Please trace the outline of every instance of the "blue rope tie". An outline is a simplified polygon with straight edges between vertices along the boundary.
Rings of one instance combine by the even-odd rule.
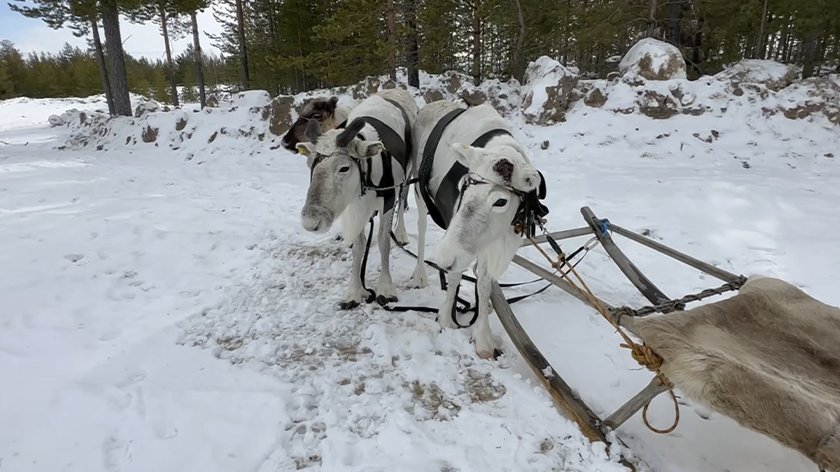
[[[600,237],[604,238],[608,235],[608,231],[609,227],[608,228],[609,220],[607,219],[602,219],[598,221],[598,228],[599,228],[601,232]]]

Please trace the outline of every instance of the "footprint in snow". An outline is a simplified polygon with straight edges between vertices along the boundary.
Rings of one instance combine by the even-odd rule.
[[[86,256],[82,254],[68,254],[64,256],[65,259],[71,262],[75,263],[81,260]]]

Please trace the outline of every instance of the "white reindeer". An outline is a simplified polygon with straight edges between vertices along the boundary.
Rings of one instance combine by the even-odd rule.
[[[402,88],[382,91],[366,99],[351,111],[346,129],[330,129],[322,134],[318,121],[312,119],[306,129],[307,142],[298,142],[295,147],[307,157],[307,163],[311,170],[311,179],[301,217],[302,225],[308,232],[323,233],[331,227],[336,217],[341,216],[342,234],[345,240],[352,242],[352,274],[340,308],[349,309],[369,300],[369,296],[362,284],[361,264],[366,242],[364,227],[375,211],[380,215],[378,241],[381,263],[380,275],[375,290],[377,301],[382,304],[397,300],[397,291],[390,275],[390,234],[394,210],[399,204],[398,194],[404,185],[410,164],[410,131],[417,116],[418,108],[412,96]],[[402,157],[404,168],[397,160]]]
[[[328,97],[318,97],[311,100],[306,104],[295,121],[281,139],[281,146],[289,151],[298,152],[298,143],[310,141],[305,132],[309,123],[314,120],[320,124],[320,133],[325,132],[338,126],[347,121],[352,110],[357,106],[359,102],[354,102],[346,106],[339,105],[337,96]],[[407,202],[408,186],[404,186],[401,196],[404,205],[397,209],[397,225],[395,233],[398,242],[402,245],[409,243],[404,221],[404,212],[407,208]]]
[[[498,351],[489,326],[491,280],[496,280],[505,272],[523,239],[514,230],[514,225],[527,215],[531,222],[549,211],[535,200],[545,198],[545,188],[542,176],[531,164],[524,149],[512,135],[506,120],[489,104],[463,109],[451,102],[437,101],[422,108],[418,114],[414,134],[414,151],[420,179],[416,187],[419,216],[418,225],[418,262],[414,274],[414,282],[421,287],[429,283],[423,260],[427,212],[431,206],[433,220],[446,231],[436,250],[435,262],[446,271],[448,288],[445,301],[439,310],[438,320],[443,328],[456,328],[451,316],[456,297],[456,289],[462,274],[473,261],[477,262],[475,272],[478,283],[478,315],[473,335],[478,356],[485,359],[495,357]],[[453,116],[452,121],[436,134],[433,130]],[[526,198],[532,210],[524,210]],[[430,138],[429,154],[424,155]]]

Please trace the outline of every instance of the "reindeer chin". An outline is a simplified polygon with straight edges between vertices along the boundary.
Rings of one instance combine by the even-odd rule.
[[[312,232],[318,234],[326,233],[331,227],[333,222],[333,216],[328,210],[322,207],[311,206],[309,207],[305,207],[301,214],[301,224],[306,231]]]

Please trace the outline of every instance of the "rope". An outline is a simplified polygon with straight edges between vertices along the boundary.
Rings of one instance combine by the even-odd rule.
[[[666,387],[674,403],[675,417],[673,424],[668,428],[663,430],[653,427],[647,419],[647,414],[650,402],[644,406],[642,416],[644,424],[652,431],[658,434],[667,434],[675,430],[680,420],[679,406],[673,389],[673,385],[660,370],[663,359],[648,346],[635,343],[624,331],[614,319],[610,317],[607,310],[589,288],[577,272],[573,266],[569,266],[569,270],[564,272],[560,269],[561,277],[577,289],[602,316],[611,325],[615,328],[624,341],[619,347],[631,350],[631,356],[638,364],[654,373]],[[565,265],[565,256],[562,251],[558,252],[558,260],[553,260],[532,238],[528,238],[531,243],[546,259],[556,269]],[[581,288],[568,276],[569,273],[573,274],[579,283]]]

